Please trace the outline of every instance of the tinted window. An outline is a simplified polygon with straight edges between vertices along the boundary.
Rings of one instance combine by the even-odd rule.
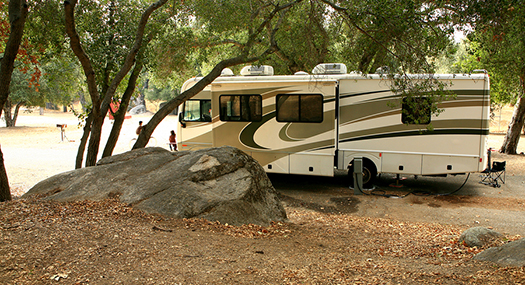
[[[323,98],[321,94],[308,95],[304,94],[292,95],[277,95],[276,100],[277,116],[277,121],[282,122],[323,122]]]
[[[211,100],[187,100],[184,105],[184,121],[200,121],[211,122]]]
[[[220,109],[220,117],[221,121],[262,121],[262,97],[259,95],[223,95],[219,97]]]

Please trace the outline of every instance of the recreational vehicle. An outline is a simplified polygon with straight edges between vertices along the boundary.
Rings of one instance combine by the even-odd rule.
[[[179,113],[178,142],[179,150],[190,150],[228,145],[241,149],[259,162],[268,173],[333,176],[336,170],[352,170],[354,159],[360,158],[363,165],[363,183],[368,187],[380,172],[404,175],[452,175],[483,171],[486,161],[486,143],[489,130],[489,78],[487,73],[432,75],[439,80],[446,83],[450,92],[456,95],[454,99],[440,102],[438,106],[442,111],[438,116],[404,103],[400,95],[392,91],[391,80],[379,74],[347,74],[345,64],[320,64],[311,73],[301,72],[291,75],[274,75],[271,66],[246,66],[238,76],[227,70],[197,95],[184,103]],[[200,78],[193,78],[183,83],[182,92],[195,84]],[[411,112],[422,118],[414,120],[406,118],[405,114]]]

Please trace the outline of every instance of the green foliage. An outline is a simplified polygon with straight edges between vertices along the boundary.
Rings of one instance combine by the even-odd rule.
[[[54,58],[44,63],[42,67],[43,71],[42,80],[46,81],[45,87],[41,90],[47,102],[63,105],[69,105],[73,101],[78,99],[78,92],[84,90],[83,81],[84,77],[81,68],[77,62],[71,60],[67,57],[54,57]]]
[[[259,62],[273,65],[276,74],[289,74],[300,70],[309,71],[317,64],[323,62],[345,62],[350,70],[359,70],[365,73],[374,72],[378,67],[389,66],[391,72],[430,72],[434,69],[427,59],[439,55],[449,44],[447,33],[451,31],[449,14],[437,11],[443,7],[441,3],[414,0],[406,1],[386,1],[378,0],[356,1],[335,1],[332,7],[323,1],[301,1],[284,11],[271,21],[273,25],[281,21],[275,38],[279,51]],[[188,77],[206,74],[219,60],[243,53],[246,43],[251,40],[256,43],[251,53],[258,53],[269,45],[271,30],[267,30],[252,40],[247,36],[262,23],[266,15],[271,12],[275,4],[271,1],[256,1],[234,0],[228,1],[206,0],[172,1],[152,16],[146,32],[153,37],[146,53],[145,66],[147,76],[158,86],[180,86]],[[139,0],[128,1],[118,0],[88,0],[78,2],[76,14],[76,23],[83,45],[91,60],[97,75],[97,81],[102,91],[120,66],[131,45],[140,13],[151,1]],[[40,1],[35,6],[30,29],[36,31],[32,37],[48,50],[49,56],[59,56],[64,44],[62,1]],[[79,87],[78,83],[67,83],[66,77],[53,77],[52,90],[63,89],[71,90]],[[236,73],[242,67],[234,67]],[[124,91],[119,89],[118,95]]]
[[[150,84],[149,88],[145,90],[145,95],[147,100],[154,101],[168,101],[174,98],[179,94],[178,90],[174,90],[172,89],[168,86],[164,88],[158,88],[152,84]]]
[[[491,68],[489,53],[481,47],[483,45],[479,42],[473,41],[466,39],[460,45],[454,57],[454,62],[450,68],[453,73],[471,73],[477,70],[482,70],[487,68],[490,75],[491,93],[491,105],[503,105],[515,103],[518,95],[519,85],[517,85],[518,81],[512,76],[501,74],[497,69]]]
[[[9,100],[14,104],[20,103],[24,106],[29,107],[38,106],[42,106],[46,103],[43,95],[40,91],[43,84],[39,83],[31,82],[32,76],[29,72],[23,72],[18,69],[15,69],[12,75],[12,79],[10,87],[10,93]]]
[[[77,98],[76,94],[82,88],[81,81],[82,76],[79,66],[69,61],[59,60],[62,58],[56,58],[42,65],[34,66],[38,71],[42,70],[42,74],[37,80],[35,74],[29,71],[25,72],[19,69],[15,69],[12,78],[10,89],[10,101],[15,104],[20,103],[27,107],[43,106],[47,103],[53,103],[59,105],[68,105]]]
[[[194,0],[192,1],[184,1],[184,7],[180,9],[178,13],[170,18],[170,25],[166,25],[153,42],[152,48],[155,54],[156,62],[150,62],[150,74],[157,85],[166,85],[168,80],[171,86],[179,86],[188,78],[194,76],[202,76],[208,73],[216,64],[222,60],[243,55],[251,56],[260,54],[270,46],[272,27],[279,26],[277,38],[283,38],[279,35],[285,23],[280,24],[280,16],[288,16],[291,12],[287,10],[282,11],[270,22],[266,25],[261,33],[254,33],[278,4],[271,1],[251,1],[239,0],[227,1],[205,0]],[[257,64],[267,62],[277,67],[271,56],[260,60]],[[237,74],[242,67],[232,67]],[[257,34],[250,38],[249,34]]]
[[[369,0],[371,1],[339,1],[341,6],[337,11],[343,15],[346,25],[343,34],[344,43],[341,50],[345,62],[349,62],[351,70],[358,70],[364,73],[374,73],[378,67],[388,66],[392,73],[428,73],[433,72],[433,67],[428,58],[437,57],[450,43],[449,33],[453,30],[449,23],[450,15],[444,10],[441,2],[432,2],[412,0],[408,1],[403,0],[391,1]]]
[[[476,30],[468,36],[467,56],[455,65],[456,70],[469,71],[478,68],[486,69],[491,76],[491,99],[493,103],[500,105],[515,103],[517,99],[523,92],[523,78],[525,78],[525,29],[525,7],[520,1],[508,0],[501,0],[495,5],[490,5],[479,3],[471,6],[470,13],[475,16]]]
[[[133,43],[138,21],[140,20],[141,13],[150,1],[136,0],[107,0],[103,1],[93,0],[79,1],[75,15],[76,19],[76,28],[79,33],[83,47],[89,56],[97,77],[97,84],[104,90],[109,85],[109,81],[116,73],[122,64]]]
[[[477,42],[472,42],[466,39],[459,44],[455,54],[453,62],[449,67],[453,73],[464,73],[468,74],[473,72],[474,70],[483,68],[483,64],[481,62],[481,58],[486,56],[480,48],[480,44]]]
[[[61,1],[50,1],[36,0],[29,3],[31,5],[25,26],[23,38],[15,66],[15,72],[12,78],[12,84],[10,90],[10,99],[13,104],[21,103],[26,106],[43,106],[46,102],[50,102],[58,104],[68,104],[70,100],[55,90],[57,88],[63,88],[62,84],[67,84],[67,80],[60,81],[53,77],[53,69],[48,67],[43,67],[48,63],[59,60],[68,60],[56,55],[61,53],[64,47],[64,37],[63,22],[61,10]],[[67,77],[68,73],[63,73],[60,77]],[[2,13],[4,13],[3,9],[6,6],[2,6]]]
[[[43,58],[47,58],[59,56],[62,52],[68,48],[65,44],[64,14],[63,11],[63,1],[53,0],[35,0],[33,1],[28,1],[31,6],[25,28],[24,33],[24,37],[28,39],[34,49],[32,53],[36,52],[40,53]]]
[[[273,66],[276,74],[292,74],[298,71],[311,71],[318,63],[337,61],[333,56],[337,54],[333,49],[334,42],[337,40],[337,36],[340,32],[341,23],[340,19],[336,18],[330,19],[330,15],[325,5],[313,1],[311,2],[303,2],[294,6],[288,13],[277,36],[277,42],[279,49],[276,53],[269,58],[268,63]]]

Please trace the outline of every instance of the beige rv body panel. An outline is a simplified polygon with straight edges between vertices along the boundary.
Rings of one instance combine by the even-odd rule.
[[[280,173],[306,174],[326,176],[332,176],[334,171],[335,111],[335,100],[336,80],[325,80],[312,82],[279,80],[270,81],[258,80],[260,81],[237,82],[223,81],[211,85],[212,95],[212,110],[219,110],[219,98],[223,95],[242,95],[257,94],[262,96],[263,124],[259,122],[225,122],[218,119],[219,115],[213,119],[212,141],[214,146],[228,145],[236,147],[251,155],[264,167],[267,172]],[[325,100],[332,100],[332,102],[323,104],[324,112],[323,123],[288,123],[278,122],[275,118],[276,96],[280,94],[321,94]]]
[[[453,174],[480,171],[484,169],[486,161],[486,141],[488,133],[490,100],[488,90],[488,77],[484,75],[462,76],[442,75],[441,79],[451,84],[450,88],[456,95],[455,99],[442,102],[439,107],[445,110],[431,119],[431,131],[427,130],[426,126],[401,124],[400,99],[390,92],[381,78],[365,80],[366,84],[359,80],[340,80],[340,102],[341,107],[339,136],[339,168],[345,167],[356,157],[366,157],[373,161],[379,172],[421,175]]]
[[[378,75],[344,75],[247,76],[219,77],[193,100],[211,100],[212,112],[211,122],[186,122],[186,127],[178,127],[179,146],[181,150],[212,146],[216,147],[226,145],[234,146],[253,156],[269,173],[281,173],[332,176],[335,168],[345,170],[355,157],[364,158],[375,165],[377,172],[422,175],[455,174],[482,171],[486,163],[486,144],[489,122],[489,83],[487,74],[463,75],[435,75],[441,80],[451,84],[449,88],[456,95],[454,99],[439,104],[443,112],[431,118],[431,126],[402,124],[401,99],[391,92],[390,81]],[[323,98],[323,122],[279,122],[276,118],[276,97],[283,94],[320,94]],[[219,98],[224,95],[260,95],[262,99],[262,120],[258,122],[221,121],[219,111]],[[182,88],[189,88],[197,79],[193,79]]]

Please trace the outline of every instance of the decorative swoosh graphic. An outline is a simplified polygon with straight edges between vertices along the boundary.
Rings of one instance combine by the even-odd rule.
[[[305,139],[334,129],[333,120],[324,120],[321,123],[286,123],[279,131],[279,137],[282,141],[293,142],[301,141]],[[265,114],[260,122],[251,122],[241,131],[240,138],[241,143],[249,147],[256,149],[269,149],[256,143],[254,139],[255,134],[260,127],[270,120],[276,117],[276,111],[270,111],[272,112]],[[334,110],[324,112],[324,116],[332,119]],[[263,107],[266,110],[275,110],[275,104]],[[305,130],[298,130],[296,126],[300,125],[303,126],[306,124],[309,126]],[[288,135],[289,131],[297,135],[300,139],[291,137]],[[333,97],[329,99],[323,100],[323,104],[325,104],[333,101]],[[317,127],[312,127],[313,124]]]
[[[291,142],[300,141],[302,140],[297,139],[293,139],[288,136],[287,133],[289,126],[290,128],[291,123],[288,123],[280,129],[279,133],[279,137],[281,140]]]
[[[275,117],[275,112],[271,112],[263,116],[262,120],[259,122],[252,122],[247,125],[241,132],[239,137],[240,137],[241,144],[242,143],[247,146],[252,148],[259,149],[268,149],[268,148],[261,146],[254,141],[255,132],[264,124]]]

